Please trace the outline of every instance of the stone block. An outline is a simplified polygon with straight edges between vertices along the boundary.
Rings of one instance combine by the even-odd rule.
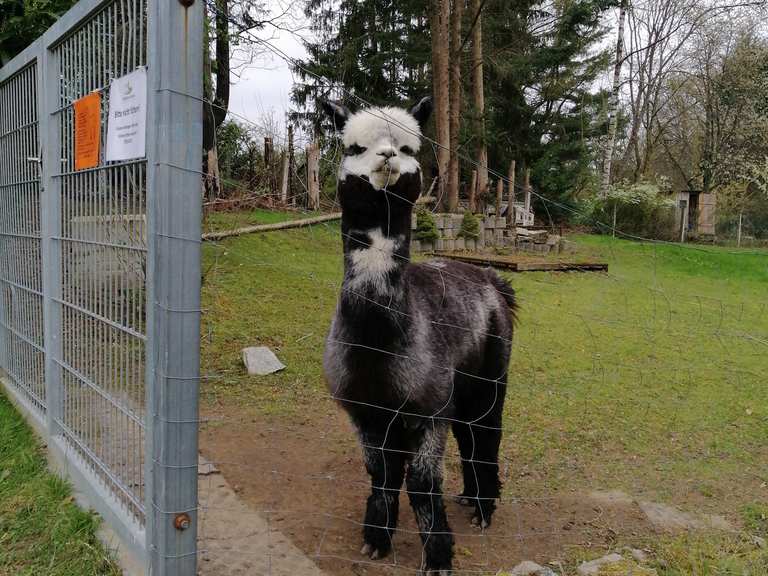
[[[477,250],[477,241],[474,239],[467,239],[466,238],[465,243],[466,250],[473,251]]]
[[[450,228],[446,227],[446,228],[442,230],[442,237],[445,239],[451,239],[455,238],[457,231],[451,227]]]
[[[438,251],[444,251],[445,249],[445,240],[443,239],[437,239],[435,243],[435,250]]]
[[[448,251],[452,251],[455,250],[455,240],[453,239],[444,239],[443,242],[444,250]]]
[[[411,243],[411,251],[414,252],[421,252],[422,248],[421,247],[421,241],[417,240],[412,240]]]
[[[465,238],[461,237],[455,239],[455,243],[454,244],[455,250],[465,250],[466,248]]]
[[[442,229],[445,228],[445,218],[443,215],[437,214],[433,216],[435,223],[435,224],[438,229]]]
[[[257,375],[261,376],[270,374],[282,370],[286,367],[268,347],[261,346],[259,347],[250,347],[242,350],[242,358],[249,375]]]
[[[502,217],[497,217],[496,220],[496,228],[506,228],[507,226],[507,222],[506,218]]]

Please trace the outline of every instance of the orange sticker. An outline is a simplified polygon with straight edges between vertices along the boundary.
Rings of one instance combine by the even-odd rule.
[[[75,170],[81,170],[98,166],[99,160],[101,125],[100,126],[101,103],[100,93],[94,92],[74,102],[75,136]]]

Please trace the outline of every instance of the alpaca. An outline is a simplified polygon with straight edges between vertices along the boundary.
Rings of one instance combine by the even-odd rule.
[[[411,211],[423,185],[417,156],[422,128],[431,113],[431,99],[425,98],[409,111],[398,108],[372,108],[355,113],[336,103],[323,104],[341,133],[345,149],[338,176],[338,197],[342,211],[344,274],[342,291],[326,343],[323,368],[331,393],[348,414],[359,435],[371,487],[364,518],[362,554],[374,560],[389,553],[397,523],[400,491],[404,482],[418,525],[423,547],[422,569],[428,574],[447,574],[452,570],[453,537],[446,515],[442,494],[443,456],[450,426],[461,452],[464,487],[459,503],[475,507],[471,523],[485,529],[490,523],[500,491],[498,454],[515,308],[514,290],[493,271],[449,260],[437,260],[416,264],[410,262]]]

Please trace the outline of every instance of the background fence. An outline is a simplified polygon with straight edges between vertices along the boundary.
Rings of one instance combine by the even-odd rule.
[[[82,0],[31,46],[0,71],[0,377],[7,391],[44,436],[55,460],[141,563],[153,574],[194,574],[196,561],[197,389],[199,374],[200,192],[202,61],[202,3],[158,0]],[[101,92],[101,142],[105,142],[110,82],[140,67],[148,67],[147,158],[107,163],[102,148],[96,169],[75,170],[73,101],[95,91]]]

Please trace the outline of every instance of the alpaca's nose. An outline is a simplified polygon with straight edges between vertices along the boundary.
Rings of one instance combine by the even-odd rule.
[[[381,156],[382,156],[386,159],[388,159],[396,155],[396,151],[392,148],[381,151],[377,154]]]

